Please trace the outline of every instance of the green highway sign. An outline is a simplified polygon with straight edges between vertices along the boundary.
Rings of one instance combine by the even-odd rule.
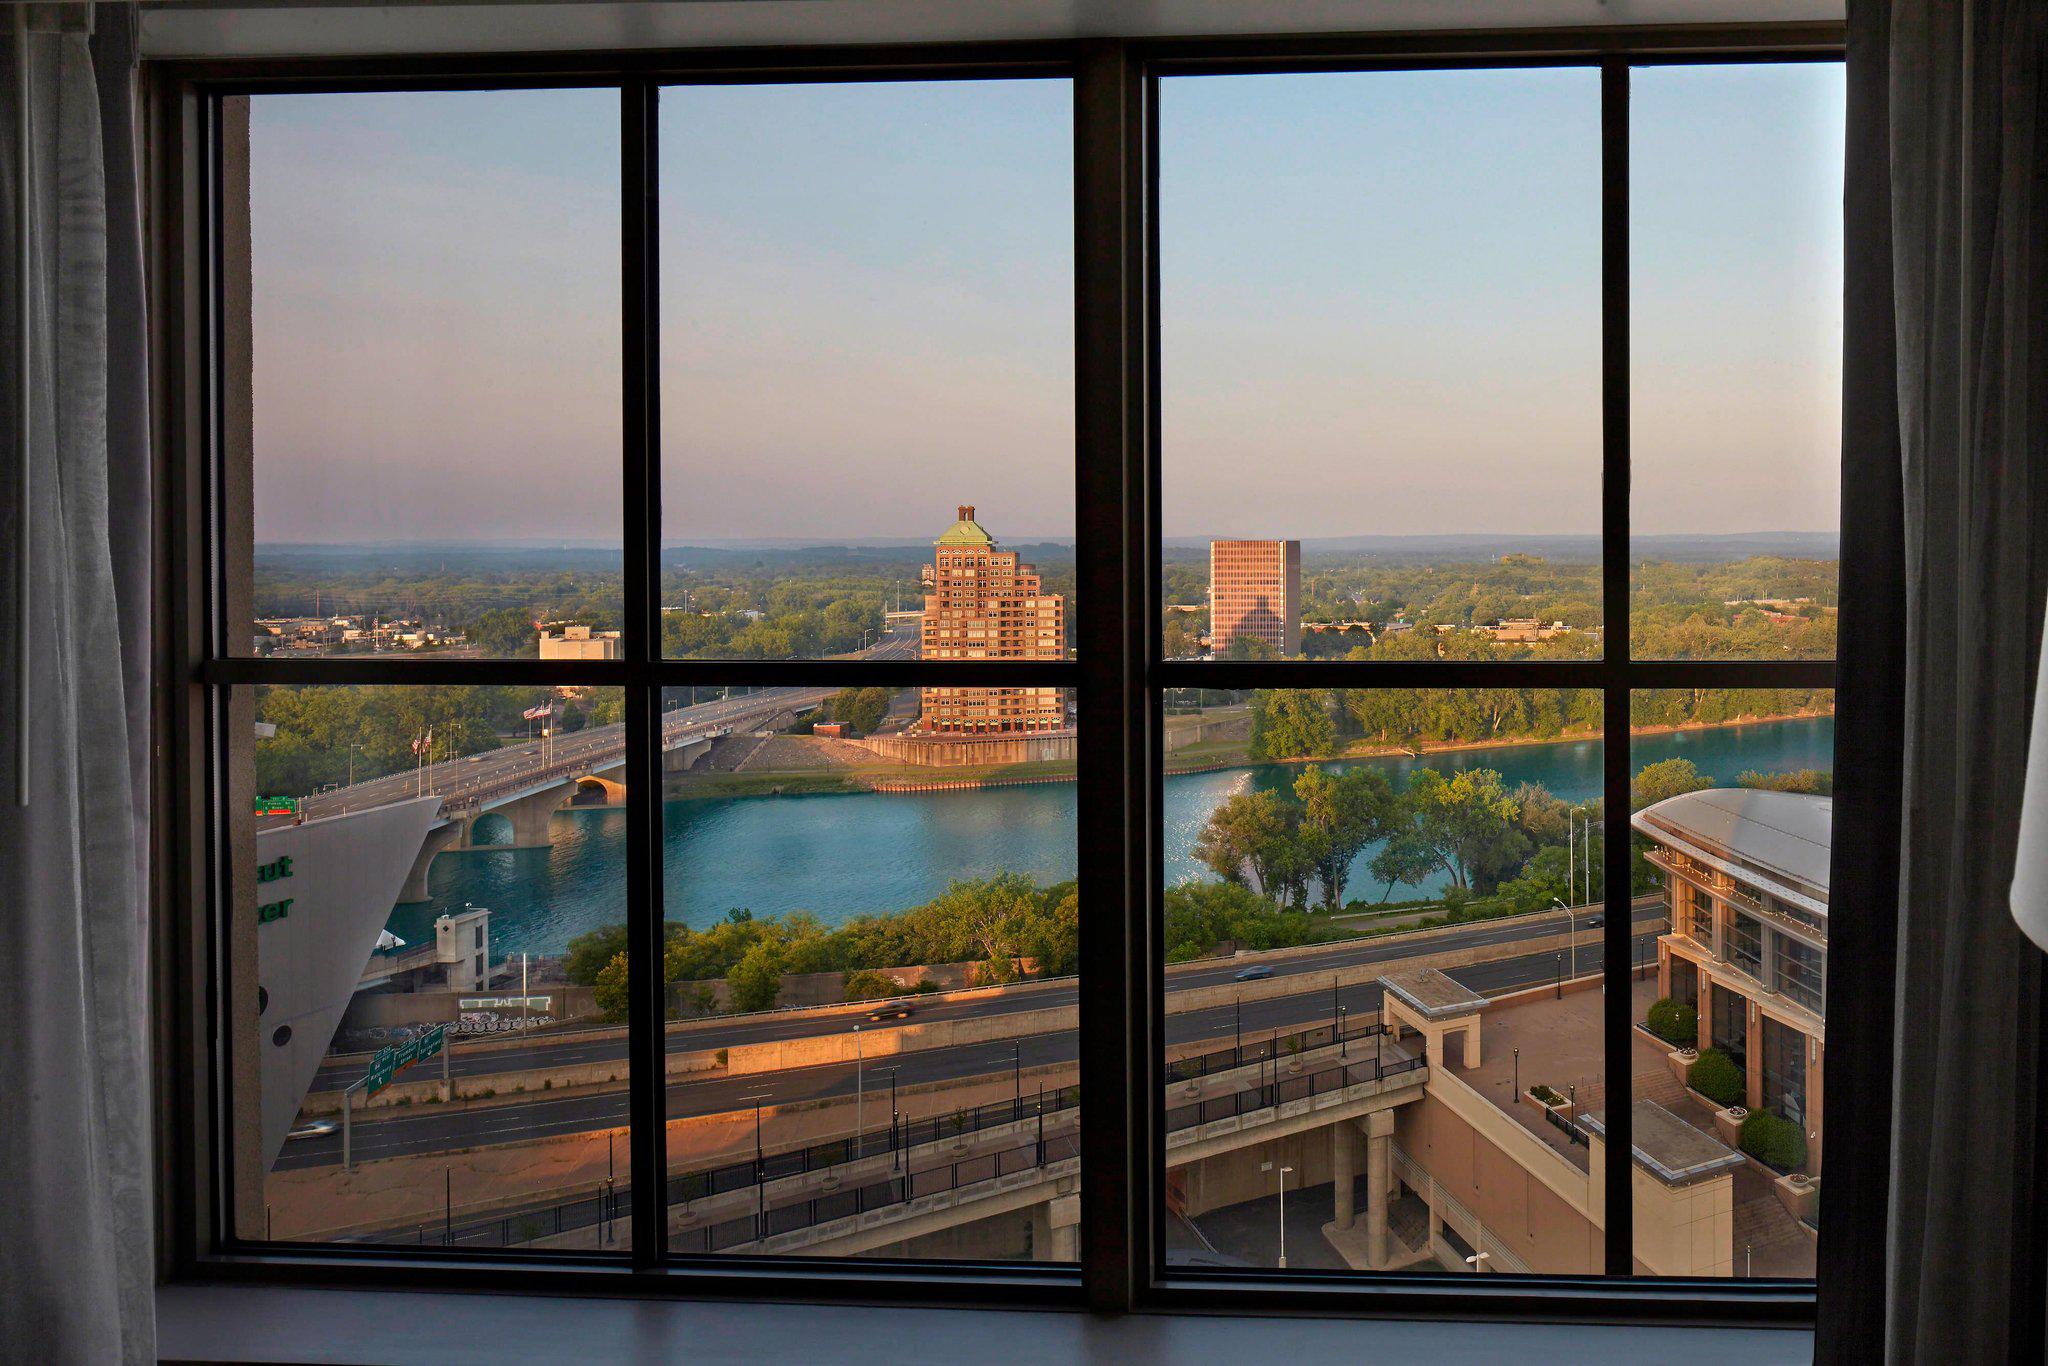
[[[366,1079],[366,1093],[373,1096],[391,1082],[395,1070],[396,1058],[395,1050],[385,1047],[372,1057]]]
[[[365,1087],[367,1095],[374,1095],[392,1082],[396,1073],[421,1060],[435,1056],[444,1050],[446,1039],[446,1025],[436,1026],[396,1046],[386,1046],[373,1055],[365,1079]]]

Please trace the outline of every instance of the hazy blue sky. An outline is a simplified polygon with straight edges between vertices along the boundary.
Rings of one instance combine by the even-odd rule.
[[[1298,535],[1594,530],[1599,512],[1598,77],[1582,70],[1181,79],[1167,83],[1162,106],[1163,429],[1167,534]],[[662,105],[663,417],[666,538],[932,536],[968,501],[1004,540],[1072,535],[1070,92],[1063,81],[671,88]],[[259,538],[264,540],[615,539],[618,515],[618,107],[611,91],[263,96],[252,114]],[[1634,101],[1636,520],[1644,532],[1822,529],[1835,520],[1842,84],[1838,66],[1639,70]]]

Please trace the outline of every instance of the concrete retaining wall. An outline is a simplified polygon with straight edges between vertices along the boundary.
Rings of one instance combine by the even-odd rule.
[[[731,1046],[727,1051],[727,1071],[733,1075],[852,1062],[858,1057],[871,1061],[891,1054],[1009,1039],[1027,1035],[1075,1030],[1078,1026],[1078,1007],[1067,1006],[956,1021],[942,1021],[862,1030],[857,1036],[850,1032]]]

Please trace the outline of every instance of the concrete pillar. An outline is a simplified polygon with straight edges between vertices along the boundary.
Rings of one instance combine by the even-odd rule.
[[[1391,1181],[1391,1138],[1394,1126],[1392,1110],[1373,1112],[1365,1118],[1367,1153],[1367,1261],[1372,1269],[1384,1269],[1388,1260],[1388,1212]]]
[[[416,903],[430,901],[429,872],[434,857],[444,849],[466,844],[467,823],[459,819],[452,819],[446,823],[429,829],[397,898],[400,903]]]
[[[548,847],[551,843],[550,825],[552,816],[574,790],[574,783],[565,783],[560,786],[519,800],[498,810],[510,820],[513,831],[513,848]]]
[[[1046,1260],[1058,1262],[1079,1262],[1080,1248],[1078,1232],[1080,1209],[1078,1194],[1056,1197],[1048,1203],[1047,1213],[1050,1230]]]
[[[1338,1230],[1348,1230],[1353,1226],[1355,1214],[1356,1143],[1350,1122],[1340,1120],[1331,1127],[1333,1187],[1333,1226]]]

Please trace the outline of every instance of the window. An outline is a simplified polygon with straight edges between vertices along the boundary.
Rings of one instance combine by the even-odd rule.
[[[1751,1103],[1800,1128],[1818,1174],[1827,850],[1779,873],[1735,828],[1779,797],[1810,813],[1831,793],[1836,451],[1808,421],[1832,315],[1783,280],[1836,269],[1815,156],[1839,73],[1828,61],[1689,64],[1541,49],[1520,64],[1119,48],[1134,98],[1114,98],[1102,50],[872,54],[849,66],[574,63],[542,79],[469,72],[432,91],[396,70],[342,81],[187,72],[207,114],[220,212],[205,242],[219,421],[189,446],[203,573],[176,588],[195,618],[189,916],[219,1047],[186,1083],[219,1088],[197,1148],[222,1210],[190,1230],[206,1252],[573,1264],[727,1289],[820,1276],[963,1298],[1016,1293],[1104,1305],[1421,1287],[1504,1273],[1595,1296],[1605,1275],[1799,1280],[1813,1268],[1679,1230],[1700,1179],[1741,1210],[1762,1178],[1713,1112]],[[1691,403],[1738,389],[1755,400],[1718,490]],[[1770,172],[1724,204],[1744,159]]]

